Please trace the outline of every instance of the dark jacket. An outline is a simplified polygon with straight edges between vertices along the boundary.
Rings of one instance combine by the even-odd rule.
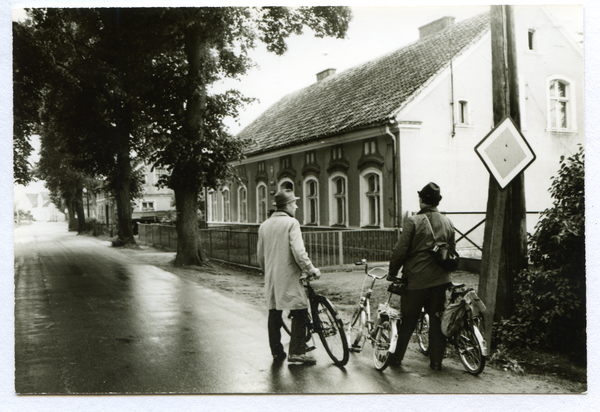
[[[409,217],[405,220],[400,238],[393,250],[390,265],[390,276],[397,276],[400,269],[402,267],[403,278],[408,282],[407,290],[418,290],[436,286],[451,282],[449,274],[435,262],[429,251],[433,248],[435,242],[425,216],[429,219],[438,243],[445,242],[455,249],[455,232],[452,222],[446,217],[438,212],[437,208],[433,207],[423,208],[417,215]]]

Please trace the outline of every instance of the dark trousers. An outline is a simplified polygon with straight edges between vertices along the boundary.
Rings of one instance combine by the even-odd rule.
[[[295,355],[300,355],[306,352],[307,321],[308,313],[308,309],[290,310],[292,319],[291,336],[289,347],[289,353]],[[283,345],[281,344],[282,312],[281,310],[269,309],[268,326],[269,342],[271,350],[273,356],[279,355],[284,353]]]
[[[420,290],[405,290],[401,300],[401,306],[402,320],[399,326],[399,336],[394,358],[401,360],[403,359],[412,335],[417,325],[421,312],[423,307],[429,316],[429,355],[431,363],[441,363],[444,356],[446,344],[446,339],[441,330],[441,314],[443,313],[446,294],[445,294],[448,284]]]

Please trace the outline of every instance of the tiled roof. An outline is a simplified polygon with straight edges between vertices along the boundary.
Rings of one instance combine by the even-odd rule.
[[[419,40],[389,54],[341,72],[284,97],[269,108],[239,133],[237,137],[253,139],[254,143],[246,149],[246,154],[252,155],[320,138],[384,123],[417,95],[422,87],[449,65],[451,59],[461,53],[489,30],[489,13],[484,13],[453,25],[442,31]]]

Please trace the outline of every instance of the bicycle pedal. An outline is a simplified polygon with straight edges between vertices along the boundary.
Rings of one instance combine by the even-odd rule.
[[[306,347],[305,351],[308,352],[312,351],[316,349],[316,346],[306,346]]]
[[[362,347],[358,346],[352,346],[348,348],[350,352],[353,352],[358,353],[362,351]]]

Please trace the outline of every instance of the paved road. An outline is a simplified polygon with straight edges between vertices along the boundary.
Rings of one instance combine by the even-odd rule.
[[[458,364],[451,364],[441,373],[428,370],[426,358],[416,354],[410,355],[402,368],[390,368],[381,374],[373,369],[368,348],[361,354],[352,354],[347,368],[339,368],[332,364],[319,342],[316,353],[317,366],[273,365],[266,337],[266,313],[260,308],[240,302],[155,267],[141,264],[124,256],[106,242],[68,232],[65,223],[35,223],[15,229],[15,384],[17,393],[371,393],[547,393],[552,391],[535,383],[519,381],[491,369],[479,377],[468,376]]]

